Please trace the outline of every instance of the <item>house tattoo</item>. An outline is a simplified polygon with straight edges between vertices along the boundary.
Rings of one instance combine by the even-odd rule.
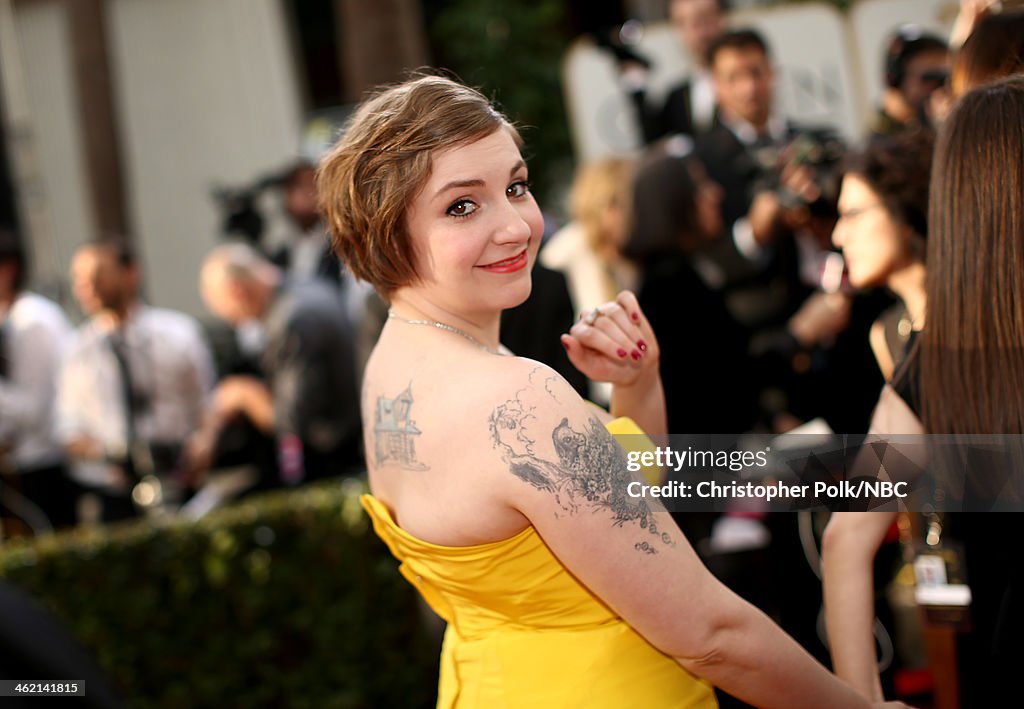
[[[396,465],[402,469],[420,471],[430,468],[416,459],[415,439],[422,434],[411,418],[411,406],[413,402],[411,383],[396,398],[377,397],[374,426],[375,461],[378,466]]]

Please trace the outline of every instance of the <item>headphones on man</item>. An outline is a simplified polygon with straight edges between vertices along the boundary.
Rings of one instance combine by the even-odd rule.
[[[885,66],[885,81],[888,88],[899,89],[906,77],[906,65],[910,58],[922,49],[933,47],[937,48],[947,46],[940,38],[926,32],[920,25],[906,24],[898,28],[890,40],[886,53]]]

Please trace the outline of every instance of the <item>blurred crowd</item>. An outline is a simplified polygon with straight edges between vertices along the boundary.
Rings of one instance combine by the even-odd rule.
[[[692,434],[783,433],[810,424],[843,433],[866,431],[883,383],[891,379],[924,325],[929,196],[934,130],[966,88],[1024,70],[1024,10],[994,14],[983,4],[964,2],[952,38],[939,37],[912,26],[895,27],[884,56],[884,92],[870,130],[857,145],[847,145],[830,126],[806,125],[776,113],[773,50],[756,30],[730,27],[719,0],[671,0],[670,19],[695,67],[690,77],[657,102],[648,95],[646,66],[628,56],[620,57],[620,77],[644,136],[643,150],[581,165],[572,184],[569,222],[552,231],[541,251],[530,300],[503,317],[503,343],[513,352],[551,364],[592,401],[607,404],[608,389],[575,373],[557,340],[581,312],[633,289],[659,338],[670,432]],[[318,213],[314,164],[298,163],[281,181],[290,232],[273,251],[247,240],[226,242],[209,253],[196,280],[204,301],[223,326],[206,328],[190,316],[144,302],[141,270],[130,240],[109,234],[82,244],[71,261],[70,278],[84,321],[74,329],[58,305],[26,289],[30,264],[13,233],[0,236],[0,500],[6,523],[36,531],[129,518],[169,507],[195,506],[240,475],[235,491],[260,490],[362,471],[362,422],[359,416],[359,374],[386,316],[386,304],[339,263]],[[721,558],[720,575],[784,619],[807,602],[794,584],[781,599],[763,581],[768,572],[796,579],[802,554],[783,525],[795,525],[795,518],[742,512],[720,516],[689,515],[679,522],[697,548],[733,552],[770,549],[771,571],[755,558]],[[803,641],[816,635],[813,617],[807,628],[795,623],[786,629]]]
[[[545,239],[531,299],[503,319],[503,339],[512,352],[547,362],[595,402],[607,404],[608,386],[585,381],[555,344],[574,316],[624,289],[636,291],[662,342],[670,431],[692,433],[786,432],[812,420],[840,432],[865,430],[879,389],[892,374],[912,333],[922,327],[927,202],[932,128],[952,103],[951,48],[946,40],[909,25],[894,29],[884,57],[885,91],[863,146],[847,146],[830,126],[806,125],[776,113],[773,50],[756,30],[730,27],[719,0],[672,0],[668,15],[695,69],[658,102],[648,95],[643,59],[627,53],[618,56],[622,89],[629,94],[645,142],[642,151],[581,164],[571,190],[568,222]],[[317,207],[315,165],[300,161],[278,179],[289,229],[270,247],[229,219],[228,227],[249,236],[210,253],[197,280],[204,300],[222,327],[204,327],[188,316],[142,302],[141,270],[129,239],[109,234],[82,245],[71,260],[71,287],[85,321],[74,331],[56,305],[25,289],[30,266],[13,233],[0,239],[0,376],[0,429],[6,507],[48,526],[132,516],[148,505],[184,502],[207,482],[206,471],[250,469],[249,487],[260,489],[361,469],[358,375],[387,313],[384,302],[349,275],[332,250]],[[1012,63],[1016,29],[999,27],[996,41],[975,43],[975,63]],[[954,31],[955,50],[980,18],[1009,25],[1018,14],[989,15],[985,5],[967,3]]]
[[[355,474],[363,471],[357,383],[358,363],[372,345],[373,333],[359,339],[368,290],[350,278],[332,252],[318,216],[313,164],[299,161],[280,180],[288,232],[271,252],[246,241],[228,241],[208,253],[196,283],[214,319],[204,325],[190,315],[145,303],[141,267],[131,241],[120,235],[102,235],[81,245],[72,256],[69,274],[73,296],[85,320],[74,330],[58,305],[24,288],[30,271],[27,256],[12,232],[0,236],[0,459],[2,503],[7,533],[42,532],[83,523],[108,522],[181,509],[197,516],[233,496],[333,476]]]

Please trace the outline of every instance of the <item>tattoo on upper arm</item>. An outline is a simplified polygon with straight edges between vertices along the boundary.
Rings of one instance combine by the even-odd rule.
[[[674,542],[669,534],[660,530],[651,508],[645,500],[630,497],[627,492],[628,484],[635,479],[628,471],[625,453],[609,432],[595,417],[591,416],[582,428],[574,428],[565,417],[550,433],[554,455],[543,456],[538,451],[539,436],[548,432],[533,432],[535,405],[528,402],[527,389],[522,389],[514,397],[493,410],[490,420],[490,428],[494,446],[500,450],[512,473],[539,490],[552,493],[561,509],[571,516],[587,510],[610,512],[613,525],[620,527],[636,523],[648,536],[635,544],[635,549],[648,554],[657,554],[657,545],[673,546]],[[553,376],[544,381],[544,395],[559,403],[548,385]],[[538,368],[531,375],[531,379],[544,371]]]
[[[373,430],[375,461],[378,466],[393,465],[408,470],[429,470],[428,466],[417,460],[415,448],[416,438],[422,434],[411,417],[411,408],[413,401],[410,382],[406,389],[393,398],[377,396]]]

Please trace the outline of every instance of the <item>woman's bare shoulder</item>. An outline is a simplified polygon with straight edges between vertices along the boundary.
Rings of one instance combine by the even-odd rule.
[[[529,360],[511,357],[491,358],[483,362],[467,362],[442,370],[411,370],[406,377],[368,377],[363,399],[368,463],[372,491],[392,509],[406,530],[425,540],[448,545],[470,544],[507,538],[529,524],[513,503],[519,481],[509,474],[507,455],[508,435],[521,434],[520,441],[534,433],[530,423],[552,418],[564,403],[571,406],[575,392],[548,366]],[[509,431],[509,425],[522,427],[520,431]]]
[[[572,395],[579,402],[579,397],[558,373],[546,364],[520,357],[487,355],[454,360],[412,362],[396,366],[388,363],[373,363],[367,368],[363,390],[364,406],[380,398],[402,393],[406,399],[413,397],[430,408],[435,404],[443,410],[453,412],[453,407],[464,412],[471,409],[493,407],[517,389],[538,387],[559,392],[563,398]]]

